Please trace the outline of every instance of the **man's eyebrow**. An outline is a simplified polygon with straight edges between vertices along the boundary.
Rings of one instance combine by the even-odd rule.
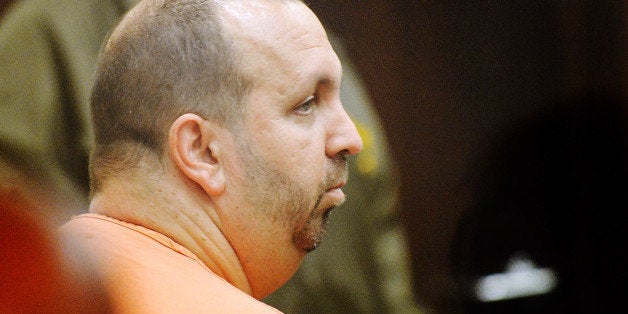
[[[318,86],[323,85],[340,85],[340,80],[335,79],[327,75],[324,75],[320,76],[317,82],[317,84]]]

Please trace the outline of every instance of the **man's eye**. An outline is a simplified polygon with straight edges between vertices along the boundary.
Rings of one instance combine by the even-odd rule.
[[[295,110],[298,114],[309,114],[312,110],[315,103],[315,97],[313,96],[309,96],[306,100],[296,107]]]

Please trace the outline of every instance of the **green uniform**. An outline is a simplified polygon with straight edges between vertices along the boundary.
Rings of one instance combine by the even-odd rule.
[[[89,95],[96,58],[103,41],[122,15],[136,1],[130,0],[17,0],[6,12],[0,23],[0,128],[0,159],[26,170],[71,196],[75,191],[85,207],[87,203],[87,155],[93,145],[89,114]],[[321,246],[307,256],[301,268],[289,282],[265,301],[287,313],[413,313],[418,311],[412,306],[405,245],[394,208],[397,197],[397,182],[380,123],[364,90],[344,55],[340,53],[345,71],[341,96],[346,109],[356,124],[364,142],[364,152],[350,160],[351,173],[349,183],[344,189],[348,201],[331,215],[328,236]]]
[[[22,170],[46,185],[57,189],[56,193],[66,195],[80,204],[59,215],[68,216],[77,213],[87,207],[87,157],[92,144],[92,136],[89,117],[89,95],[96,58],[103,40],[130,4],[131,0],[90,1],[68,0],[53,1],[39,0],[14,0],[0,20],[0,97],[0,162]]]

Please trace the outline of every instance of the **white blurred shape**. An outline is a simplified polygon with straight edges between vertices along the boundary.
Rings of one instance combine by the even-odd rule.
[[[507,272],[488,275],[479,279],[475,285],[475,294],[478,300],[485,302],[491,302],[532,296],[546,294],[552,291],[556,286],[558,281],[558,277],[554,270],[550,268],[537,268],[533,261],[523,254],[517,254],[510,259],[505,271]]]

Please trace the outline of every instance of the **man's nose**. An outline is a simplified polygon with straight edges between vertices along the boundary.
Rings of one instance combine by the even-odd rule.
[[[333,158],[341,157],[358,154],[362,149],[363,145],[362,140],[357,130],[355,125],[341,105],[334,118],[331,120],[329,133],[326,145],[326,153],[328,157]]]

